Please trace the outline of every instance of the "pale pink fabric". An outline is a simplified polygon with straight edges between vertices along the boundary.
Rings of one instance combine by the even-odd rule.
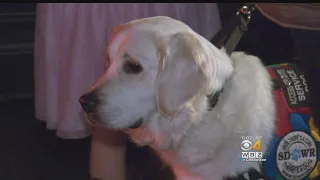
[[[210,39],[220,27],[220,20],[216,3],[128,3],[80,3],[53,3],[55,4],[40,3],[37,8],[37,16],[35,38],[35,99],[36,117],[46,122],[48,129],[57,129],[57,136],[64,138],[81,138],[86,137],[90,133],[84,124],[81,114],[81,108],[78,102],[79,96],[85,92],[104,71],[104,55],[108,37],[115,26],[139,18],[162,15],[168,16],[178,19],[186,23],[203,36]]]

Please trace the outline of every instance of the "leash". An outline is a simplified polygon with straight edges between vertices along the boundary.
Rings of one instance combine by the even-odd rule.
[[[210,41],[213,44],[217,47],[221,49],[221,48],[225,48],[227,54],[229,55],[233,52],[246,31],[249,23],[250,22],[252,13],[255,9],[255,5],[250,3],[251,4],[245,4],[237,11],[236,16],[236,17],[231,20],[228,24],[220,29],[217,33]],[[219,96],[222,91],[221,89],[220,91],[218,91],[208,95],[209,103],[209,111],[213,109],[217,103],[219,99]]]
[[[221,28],[218,32],[210,41],[212,44],[221,49],[223,48],[225,49],[227,54],[230,56],[232,52],[233,52],[243,36],[248,29],[248,25],[251,19],[251,16],[255,9],[255,5],[250,3],[246,3],[237,11],[236,16],[236,17],[231,20],[227,25]],[[227,177],[223,180],[244,179],[248,179],[246,178],[245,178],[245,174],[250,179],[264,179],[263,175],[260,174],[257,170],[253,169],[251,169],[247,170],[249,171],[232,178],[228,177]],[[223,89],[216,92],[209,95],[208,94],[209,104],[209,111],[213,109],[217,103],[219,99],[219,96]]]
[[[232,53],[247,30],[248,25],[251,19],[251,16],[255,9],[255,5],[250,3],[251,4],[245,4],[237,11],[236,16],[236,17],[231,20],[228,24],[220,29],[220,31],[209,41],[217,47],[220,48],[224,47],[225,48],[228,55]]]

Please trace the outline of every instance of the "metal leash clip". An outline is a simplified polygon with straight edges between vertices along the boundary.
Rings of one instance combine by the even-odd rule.
[[[246,4],[244,5],[240,8],[236,14],[238,15],[236,16],[240,16],[241,26],[242,30],[246,31],[247,30],[247,26],[251,19],[251,15],[252,13],[255,9],[255,5],[253,4]]]
[[[237,12],[235,18],[232,18],[230,22],[229,22],[223,27],[220,30],[210,41],[212,43],[217,47],[220,48],[224,47],[226,51],[229,55],[234,51],[237,45],[244,34],[247,30],[247,27],[251,19],[252,14],[255,9],[255,5],[252,3],[245,3]]]

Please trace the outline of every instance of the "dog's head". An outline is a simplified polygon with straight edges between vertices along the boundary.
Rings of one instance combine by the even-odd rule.
[[[113,35],[107,51],[107,55],[110,65],[107,71],[97,82],[90,91],[80,98],[80,102],[84,110],[89,117],[94,117],[95,121],[109,128],[120,129],[132,128],[137,127],[146,122],[150,113],[159,112],[167,118],[171,117],[178,113],[184,106],[187,102],[194,101],[196,96],[205,95],[220,88],[223,83],[230,73],[232,68],[228,58],[226,55],[201,36],[191,30],[188,26],[181,22],[167,17],[153,17],[134,21],[117,28]]]

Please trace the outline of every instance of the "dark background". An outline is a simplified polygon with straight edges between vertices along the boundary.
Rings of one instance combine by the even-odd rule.
[[[1,3],[0,8],[0,119],[0,180],[88,180],[88,172],[90,137],[78,140],[63,140],[55,137],[55,132],[46,129],[45,124],[35,119],[34,115],[33,96],[33,50],[36,3]],[[288,29],[282,28],[274,24],[256,11],[249,26],[249,30],[245,35],[238,45],[237,50],[243,50],[260,57],[266,65],[277,63],[290,62],[294,59],[295,55],[291,38],[290,38]],[[139,169],[144,175],[145,179],[170,179],[162,177],[158,174],[165,171],[159,162],[148,163],[153,155],[147,149],[143,149],[138,151],[130,151],[131,155],[129,166],[131,170]],[[237,10],[242,5],[238,3],[221,3],[219,6],[223,26],[230,18],[234,17]]]
[[[0,99],[15,96],[31,96],[33,93],[33,51],[34,31],[36,4],[34,3],[1,3],[0,8],[0,84]]]

